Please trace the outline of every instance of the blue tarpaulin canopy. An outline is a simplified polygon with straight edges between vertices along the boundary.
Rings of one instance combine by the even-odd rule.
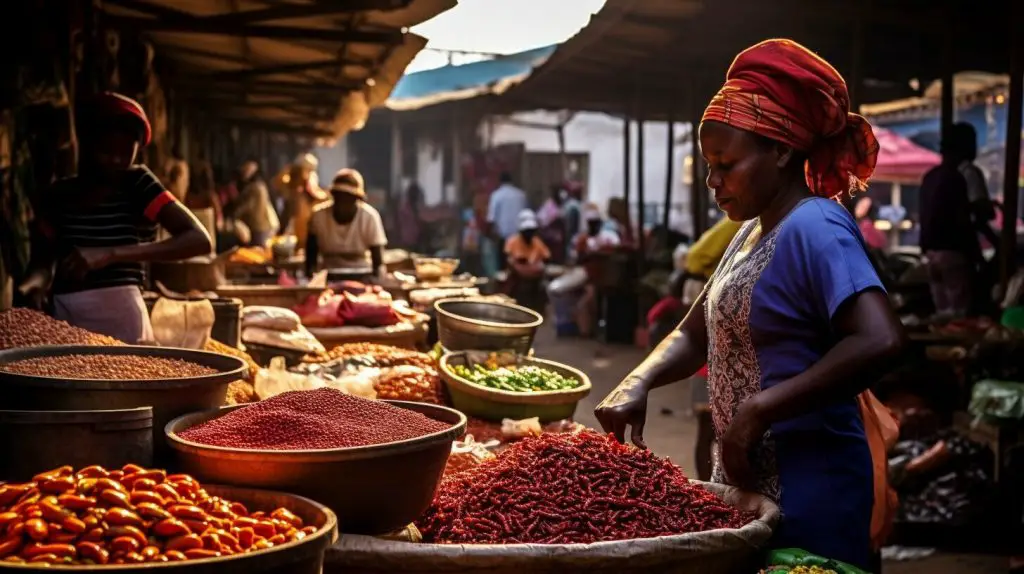
[[[444,102],[467,99],[482,95],[500,94],[510,87],[526,78],[536,66],[542,63],[555,51],[556,44],[513,54],[500,56],[487,60],[459,65],[450,65],[405,75],[396,86],[386,104],[388,108],[398,111],[414,110]]]

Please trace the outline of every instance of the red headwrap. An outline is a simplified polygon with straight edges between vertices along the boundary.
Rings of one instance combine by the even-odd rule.
[[[861,116],[850,112],[849,94],[844,79],[830,64],[803,46],[790,40],[775,39],[762,42],[745,50],[737,56],[727,72],[726,83],[711,101],[703,116],[703,121],[716,121],[784,143],[809,155],[805,170],[808,187],[816,195],[833,198],[845,193],[864,190],[876,164],[879,145],[868,122]]]
[[[152,129],[146,113],[140,104],[127,96],[112,92],[102,92],[94,97],[89,103],[89,109],[87,113],[95,114],[94,121],[103,118],[128,118],[137,122],[140,132],[140,146],[145,146],[150,143],[152,136]],[[102,122],[97,122],[97,126],[103,126]]]

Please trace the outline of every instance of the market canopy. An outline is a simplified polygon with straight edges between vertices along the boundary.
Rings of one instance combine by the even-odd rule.
[[[491,59],[457,65],[449,65],[404,75],[396,86],[386,104],[387,108],[396,111],[411,111],[448,102],[459,101],[489,95],[499,95],[529,76],[534,67],[546,60],[557,49],[555,44],[512,54],[497,56]]]
[[[913,79],[921,84],[942,76],[944,64],[943,36],[948,30],[955,47],[948,54],[950,69],[1004,72],[1009,69],[1008,17],[1012,0],[994,0],[981,4],[972,0],[948,0],[944,5],[926,0],[892,0],[871,3],[836,0],[609,0],[580,33],[563,43],[528,79],[506,92],[499,103],[505,112],[528,109],[570,109],[595,111],[654,120],[695,117],[718,88],[731,61],[743,48],[773,37],[788,37],[805,44],[835,65],[845,76],[864,78],[858,96],[861,101],[880,101],[914,94]]]
[[[933,167],[941,163],[941,155],[918,145],[907,139],[885,128],[873,126],[873,130],[878,140],[880,148],[875,171],[872,177],[872,181],[915,184],[920,183],[925,173]]]
[[[455,6],[457,0],[299,0],[288,2],[241,0],[105,0],[105,17],[117,28],[141,32],[153,43],[158,60],[170,67],[168,86],[174,94],[208,110],[214,110],[216,119],[275,131],[334,138],[363,125],[370,108],[383,104],[413,58],[427,44],[425,39],[406,30]]]

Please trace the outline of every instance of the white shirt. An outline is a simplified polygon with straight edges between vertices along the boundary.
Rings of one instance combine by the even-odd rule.
[[[504,240],[518,233],[519,215],[528,205],[526,194],[520,189],[511,184],[506,183],[502,185],[490,195],[488,208],[487,221],[493,224],[497,232]]]
[[[373,247],[383,247],[388,243],[380,214],[376,209],[364,201],[358,201],[356,215],[349,224],[340,224],[334,218],[332,213],[333,201],[329,201],[316,207],[311,217],[309,227],[311,233],[316,235],[318,248],[328,266],[333,265],[330,260],[345,262],[351,264],[372,264],[368,250]]]

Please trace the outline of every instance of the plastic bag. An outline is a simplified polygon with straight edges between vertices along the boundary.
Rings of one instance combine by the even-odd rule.
[[[521,420],[503,419],[501,430],[503,436],[507,439],[519,439],[531,436],[538,436],[542,434],[543,430],[540,424],[538,417]]]
[[[475,441],[473,437],[469,435],[462,441],[457,441],[453,443],[451,452],[443,474],[451,474],[472,468],[487,460],[495,458],[495,455],[488,449],[486,445]]]
[[[247,306],[242,309],[242,328],[257,327],[286,332],[294,331],[300,328],[302,324],[298,315],[293,311],[285,308],[266,306]]]
[[[968,411],[977,419],[1024,419],[1024,383],[989,380],[982,380],[974,385]]]
[[[150,317],[155,341],[161,346],[191,349],[203,349],[209,340],[215,319],[213,307],[209,300],[187,301],[174,300],[161,297],[155,304]]]
[[[325,379],[326,385],[330,387],[351,395],[373,400],[377,398],[375,387],[376,382],[380,375],[380,369],[363,369],[352,373],[348,373],[338,377],[329,377]]]
[[[294,308],[303,325],[308,327],[321,328],[342,326],[342,322],[338,314],[338,309],[344,297],[328,289],[318,295],[310,295],[304,303]]]
[[[573,267],[557,278],[551,281],[548,287],[548,292],[553,295],[560,295],[573,292],[584,287],[587,282],[587,274],[585,269],[581,267]]]
[[[259,327],[246,327],[242,333],[242,339],[244,343],[256,344],[311,354],[325,353],[326,349],[310,332],[300,325],[298,329],[290,332],[286,332]]]
[[[313,390],[327,386],[323,380],[316,376],[291,373],[286,368],[284,357],[275,357],[271,360],[269,368],[261,369],[256,378],[254,388],[259,399],[264,400],[285,392],[292,391]]]

